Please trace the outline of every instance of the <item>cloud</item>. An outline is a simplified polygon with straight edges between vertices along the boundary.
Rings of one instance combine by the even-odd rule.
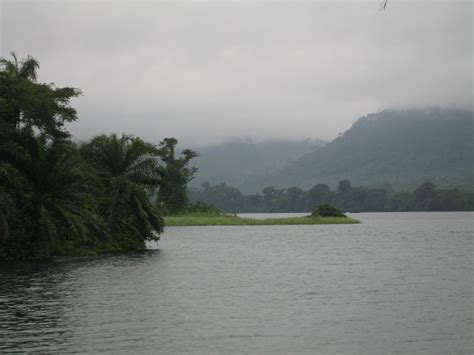
[[[329,139],[348,128],[357,117],[388,107],[408,107],[422,105],[472,105],[472,2],[421,2],[391,1],[385,13],[378,11],[379,2],[262,2],[145,2],[38,1],[4,1],[1,6],[1,56],[13,50],[22,56],[32,54],[41,61],[40,80],[81,88],[85,95],[75,101],[81,119],[69,127],[76,137],[83,139],[102,132],[126,131],[156,141],[166,136],[174,136],[182,141],[199,145],[241,135],[257,138],[282,137],[295,138],[318,137]]]

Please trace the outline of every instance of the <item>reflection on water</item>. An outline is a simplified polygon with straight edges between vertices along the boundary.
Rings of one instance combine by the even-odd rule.
[[[365,223],[359,225],[303,226],[269,226],[168,228],[159,244],[160,250],[116,256],[56,260],[42,263],[16,263],[0,266],[0,352],[25,351],[54,352],[78,351],[87,353],[100,351],[145,352],[281,352],[356,352],[378,353],[388,351],[438,353],[474,352],[472,242],[474,213],[394,213],[374,214],[362,213],[354,216]]]
[[[60,326],[64,316],[63,306],[65,298],[63,283],[65,279],[65,274],[61,266],[44,263],[20,264],[2,268],[0,308],[0,341],[3,347],[10,350],[27,348],[34,350],[37,346],[41,347],[42,345],[56,347],[58,342],[67,341],[69,328]]]
[[[159,256],[159,249],[140,253],[92,258],[57,259],[53,261],[4,264],[0,266],[0,351],[5,350],[52,351],[71,350],[71,346],[81,348],[84,344],[74,342],[77,337],[77,329],[86,331],[80,338],[87,336],[87,323],[114,304],[114,299],[107,300],[112,294],[114,287],[122,287],[118,281],[122,274],[130,276],[133,272],[140,273],[140,268],[146,260],[155,259]]]

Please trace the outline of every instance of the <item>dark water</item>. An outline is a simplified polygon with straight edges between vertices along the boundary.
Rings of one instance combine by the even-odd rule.
[[[187,352],[300,353],[382,353],[391,352],[446,353],[474,352],[473,293],[473,213],[383,213],[353,215],[365,222],[360,225],[304,226],[276,226],[168,228],[159,245],[159,250],[130,255],[56,261],[47,263],[23,263],[0,267],[0,352],[24,351],[57,352],[145,352],[178,353]]]

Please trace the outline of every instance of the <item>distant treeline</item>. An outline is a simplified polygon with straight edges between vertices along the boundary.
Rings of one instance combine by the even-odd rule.
[[[201,189],[190,189],[188,193],[191,201],[202,201],[213,205],[224,212],[310,212],[323,203],[327,203],[349,212],[417,211],[474,211],[474,193],[462,191],[455,189],[437,189],[433,183],[429,182],[424,183],[412,192],[391,192],[382,188],[352,187],[349,180],[342,180],[335,191],[331,190],[329,186],[324,184],[317,184],[307,191],[297,187],[282,189],[271,187],[264,188],[261,193],[245,195],[235,188],[222,183],[212,186],[208,183],[203,183]]]

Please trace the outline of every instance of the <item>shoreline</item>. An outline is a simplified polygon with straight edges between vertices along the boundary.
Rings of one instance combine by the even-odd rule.
[[[220,226],[271,225],[313,225],[336,224],[358,224],[362,222],[349,217],[315,217],[311,216],[295,217],[273,218],[260,219],[245,217],[240,217],[233,215],[178,215],[164,217],[165,223],[165,227],[176,226]]]

